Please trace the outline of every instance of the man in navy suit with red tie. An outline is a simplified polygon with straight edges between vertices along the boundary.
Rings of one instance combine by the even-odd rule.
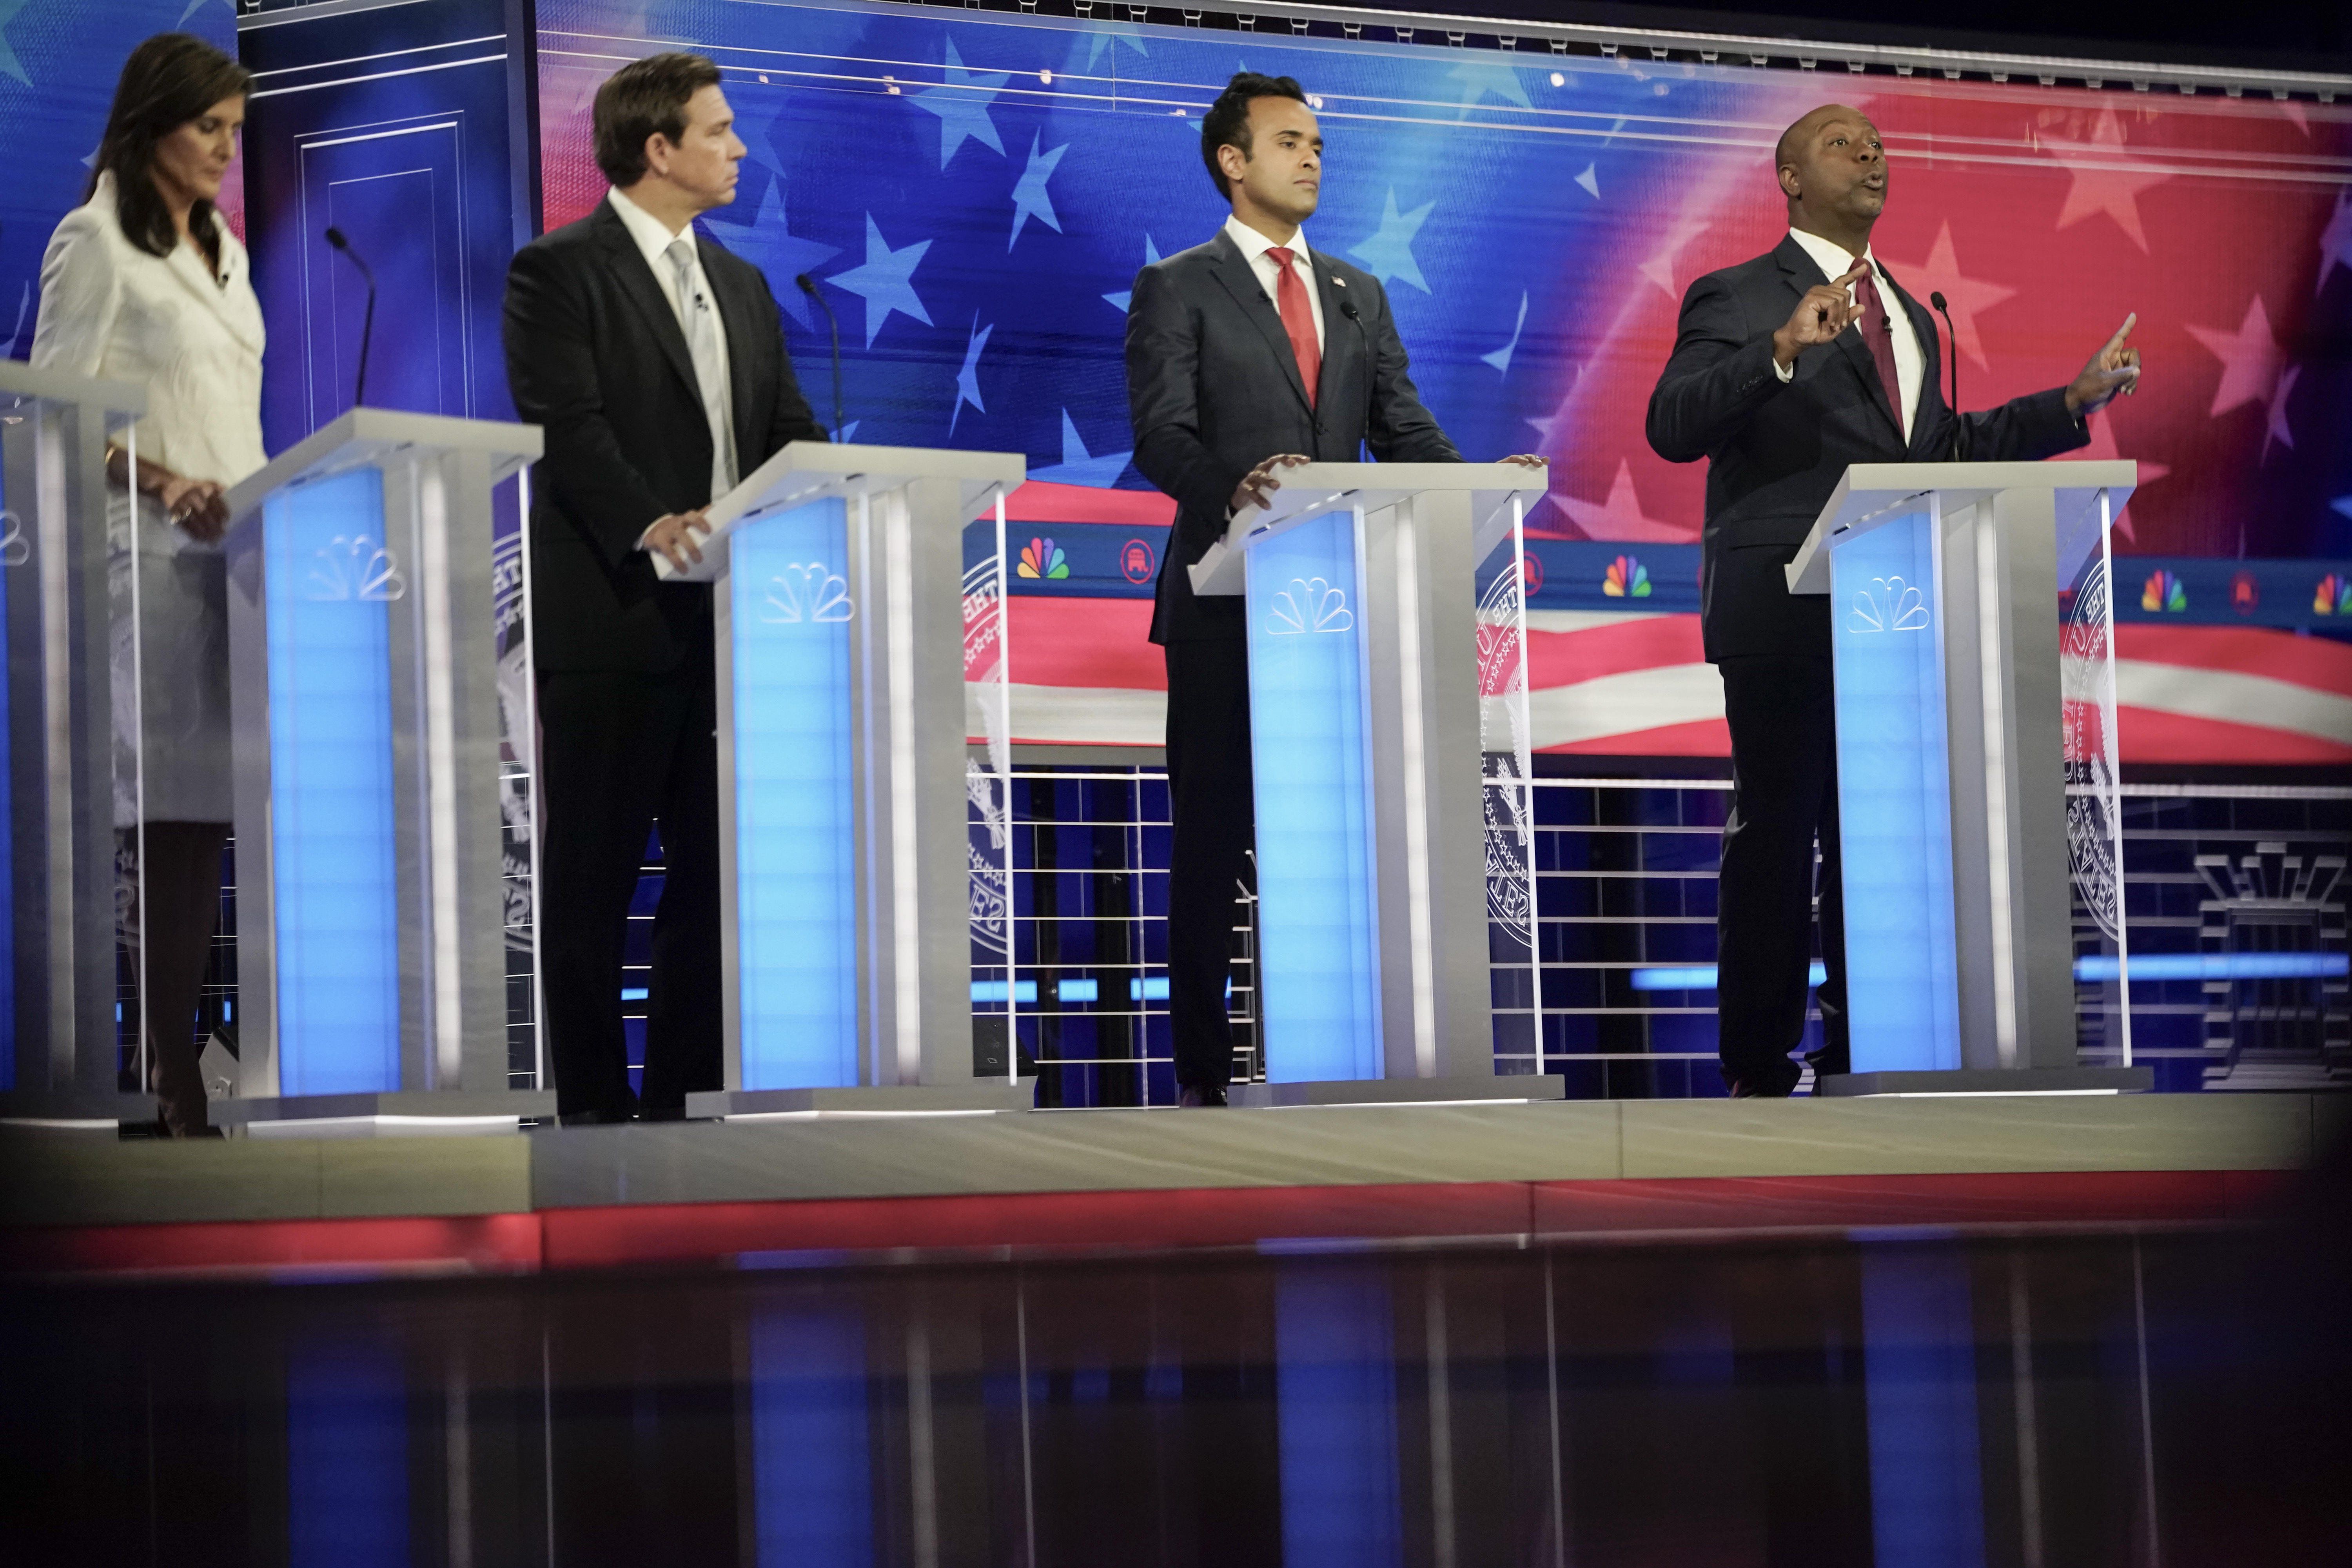
[[[1812,110],[1782,133],[1774,160],[1791,226],[1771,252],[1695,280],[1682,305],[1677,342],[1648,408],[1648,440],[1669,461],[1708,459],[1701,611],[1706,658],[1721,671],[1736,783],[1718,882],[1718,1020],[1722,1072],[1734,1097],[1787,1096],[1802,1076],[1791,1055],[1804,1036],[1817,836],[1821,856],[1819,919],[1826,980],[1818,992],[1825,1038],[1813,1064],[1822,1074],[1848,1071],[1828,598],[1790,595],[1783,573],[1850,464],[1861,462],[2036,460],[2087,444],[2086,416],[2136,384],[2139,352],[2125,346],[2135,319],[2127,319],[2069,385],[2020,397],[1985,414],[1956,414],[1939,393],[1939,349],[1932,320],[1871,254],[1868,237],[1887,199],[1888,162],[1877,128],[1857,110],[1831,104]]]
[[[1324,139],[1297,81],[1244,72],[1234,77],[1202,120],[1202,158],[1233,215],[1213,240],[1145,268],[1135,280],[1125,346],[1137,468],[1180,507],[1159,576],[1151,639],[1164,646],[1168,682],[1167,756],[1174,838],[1169,894],[1170,1005],[1181,1104],[1224,1105],[1233,1057],[1224,995],[1236,884],[1248,879],[1254,808],[1244,600],[1237,596],[1194,597],[1188,572],[1244,507],[1266,507],[1282,468],[1313,460],[1356,462],[1367,447],[1378,461],[1459,462],[1462,457],[1420,399],[1380,279],[1308,247],[1300,227],[1319,204]]]

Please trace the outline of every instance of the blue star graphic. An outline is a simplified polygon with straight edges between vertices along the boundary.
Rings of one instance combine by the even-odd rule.
[[[1589,163],[1585,170],[1574,178],[1574,184],[1586,190],[1595,200],[1600,199],[1601,195],[1597,174],[1597,164]]]
[[[184,26],[190,18],[210,0],[188,0],[177,25]],[[236,8],[235,0],[220,0],[220,3],[226,6],[234,13]]]
[[[2352,493],[2336,499],[2330,502],[2331,509],[2348,519],[2352,519]]]
[[[1132,289],[1106,292],[1102,297],[1124,313],[1130,308]],[[1155,264],[1162,259],[1148,232],[1144,237],[1145,266]]]
[[[972,331],[962,364],[957,377],[957,399],[951,410],[950,435],[953,435],[961,407],[967,403],[982,413],[986,412],[977,382],[977,365],[993,328],[993,323],[984,328],[979,325],[975,312]]]
[[[1012,194],[1014,212],[1012,234],[1008,241],[1009,253],[1028,218],[1034,216],[1058,234],[1061,227],[1047,188],[1051,175],[1068,149],[1068,143],[1040,154],[1041,137],[1033,133],[1033,145],[1025,168]]]
[[[1480,355],[1483,361],[1507,374],[1514,352],[1522,333],[1528,308],[1528,294],[1523,290],[1515,328],[1509,342],[1500,349]]]
[[[1087,451],[1066,407],[1062,415],[1062,464],[1031,470],[1029,478],[1051,482],[1111,489],[1133,455],[1129,450],[1093,457]]]
[[[30,0],[0,0],[0,73],[12,77],[29,87],[32,81],[6,38],[6,28]]]
[[[864,265],[829,277],[824,281],[862,297],[866,302],[866,346],[869,348],[892,311],[906,314],[928,326],[932,321],[911,286],[911,275],[932,242],[928,239],[894,251],[887,243],[869,212],[866,216],[866,254]]]
[[[1447,72],[1449,79],[1461,84],[1461,108],[1456,119],[1466,118],[1467,111],[1490,95],[1524,108],[1532,108],[1531,101],[1515,68],[1506,65],[1466,61]]]
[[[721,239],[729,248],[761,268],[778,302],[803,329],[813,325],[812,303],[793,281],[800,274],[811,272],[840,253],[839,248],[790,234],[783,179],[777,175],[764,190],[758,212],[748,226]]]
[[[913,102],[940,118],[941,132],[940,168],[944,170],[966,138],[976,139],[1002,156],[1005,150],[986,108],[1009,79],[1009,74],[965,71],[951,38],[945,46],[944,85],[913,94]]]
[[[2334,269],[2341,266],[2352,271],[2352,191],[2340,194],[2330,222],[2320,239],[2321,258],[2315,289],[2315,294],[2324,291]]]
[[[1400,214],[1393,186],[1388,190],[1381,226],[1374,235],[1349,250],[1383,282],[1398,278],[1426,293],[1431,292],[1412,250],[1412,240],[1433,207],[1435,202],[1425,203],[1410,213]]]
[[[1114,69],[1117,63],[1117,46],[1123,45],[1140,56],[1148,56],[1148,48],[1139,27],[1131,23],[1096,22],[1087,28],[1087,69],[1092,71],[1106,49],[1112,50]]]

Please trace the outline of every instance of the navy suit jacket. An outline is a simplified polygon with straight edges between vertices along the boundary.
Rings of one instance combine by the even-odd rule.
[[[1135,280],[1126,336],[1126,365],[1138,470],[1178,502],[1178,513],[1160,570],[1151,634],[1154,643],[1243,637],[1244,601],[1239,596],[1194,597],[1187,571],[1223,532],[1234,489],[1249,471],[1269,456],[1298,452],[1319,461],[1355,462],[1365,447],[1381,461],[1459,462],[1462,457],[1420,399],[1380,280],[1320,251],[1309,250],[1325,322],[1323,361],[1312,408],[1280,315],[1237,245],[1222,228],[1213,240],[1143,268]]]
[[[1985,413],[1955,414],[1943,396],[1940,347],[1931,315],[1897,283],[1894,286],[1924,353],[1923,375],[1908,443],[1856,323],[1833,342],[1801,353],[1787,384],[1774,373],[1772,338],[1806,290],[1829,281],[1802,246],[1787,237],[1771,252],[1695,280],[1683,301],[1675,347],[1649,403],[1646,435],[1654,451],[1671,462],[1709,460],[1703,543],[1702,612],[1706,655],[1710,661],[1760,655],[1829,655],[1828,597],[1789,595],[1783,572],[1851,464],[1949,460],[1964,451],[1969,460],[2036,460],[2087,444],[2087,430],[2064,406],[2063,388],[2028,395]]]

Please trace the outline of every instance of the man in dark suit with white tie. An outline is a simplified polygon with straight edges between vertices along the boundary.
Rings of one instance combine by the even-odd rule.
[[[1420,399],[1379,279],[1307,247],[1301,226],[1318,205],[1324,140],[1297,81],[1245,72],[1234,77],[1202,119],[1202,159],[1233,213],[1215,238],[1147,267],[1135,279],[1125,346],[1137,468],[1179,504],[1159,576],[1151,639],[1164,646],[1168,685],[1167,752],[1173,837],[1169,894],[1170,1004],[1181,1104],[1224,1105],[1233,1062],[1225,994],[1236,883],[1248,878],[1254,807],[1244,599],[1194,596],[1188,573],[1243,507],[1267,507],[1282,468],[1315,460],[1357,462],[1367,447],[1378,461],[1459,462],[1462,457]]]
[[[1695,280],[1682,305],[1676,345],[1648,407],[1647,437],[1669,461],[1707,460],[1702,614],[1706,655],[1721,671],[1736,783],[1718,882],[1718,1022],[1722,1072],[1734,1097],[1787,1096],[1802,1078],[1791,1054],[1804,1035],[1817,836],[1822,867],[1818,908],[1826,980],[1818,992],[1825,1039],[1812,1062],[1822,1074],[1848,1071],[1828,598],[1790,595],[1783,573],[1848,467],[1856,462],[2041,459],[2086,444],[2085,418],[2137,382],[2139,352],[2125,346],[2135,319],[2128,319],[2069,385],[2023,396],[1983,414],[1956,414],[1940,394],[1940,353],[1932,319],[1870,254],[1869,235],[1887,199],[1888,161],[1877,130],[1859,110],[1831,104],[1812,110],[1782,133],[1775,156],[1790,231],[1769,253]]]
[[[532,471],[532,637],[541,733],[539,921],[548,1042],[562,1121],[573,1123],[680,1117],[688,1091],[721,1088],[722,1013],[713,624],[709,586],[658,582],[654,552],[682,567],[700,561],[695,532],[708,506],[787,442],[825,438],[794,381],[773,296],[761,272],[693,230],[695,216],[732,201],[744,144],[735,137],[718,68],[700,56],[664,53],[626,65],[601,86],[593,106],[597,163],[614,188],[588,216],[531,242],[511,260],[503,335],[509,384],[520,416],[545,429],[544,457]],[[666,878],[654,927],[642,1097],[629,1087],[620,1003],[625,932],[642,856],[658,820]]]

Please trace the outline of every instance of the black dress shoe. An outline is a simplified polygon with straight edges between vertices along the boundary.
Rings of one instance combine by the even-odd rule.
[[[1782,1061],[1773,1065],[1733,1070],[1726,1067],[1724,1076],[1730,1098],[1789,1098],[1802,1079],[1802,1068],[1793,1061]]]
[[[1228,1105],[1227,1089],[1222,1085],[1184,1085],[1180,1088],[1178,1105],[1183,1108],[1223,1108]]]

